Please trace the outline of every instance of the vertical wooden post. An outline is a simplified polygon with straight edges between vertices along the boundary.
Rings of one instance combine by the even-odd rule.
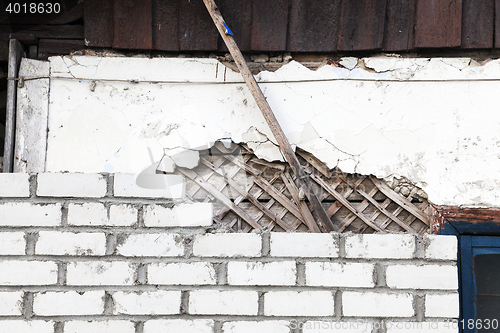
[[[231,35],[226,33],[226,26],[222,16],[216,5],[214,0],[203,0],[220,34],[238,67],[257,104],[268,124],[280,147],[280,149],[295,175],[297,179],[298,188],[302,190],[307,197],[313,210],[315,211],[319,218],[319,225],[323,231],[337,231],[336,226],[332,223],[325,210],[316,196],[311,187],[311,182],[308,175],[303,170],[291,146],[286,137],[273,112],[244,59],[236,43]],[[314,228],[310,231],[320,232],[318,228]]]
[[[15,135],[16,106],[17,86],[17,81],[12,79],[17,78],[20,63],[23,53],[23,47],[19,40],[11,39],[9,43],[8,77],[7,90],[6,119],[6,127],[4,151],[3,173],[9,173],[13,172],[14,149]]]

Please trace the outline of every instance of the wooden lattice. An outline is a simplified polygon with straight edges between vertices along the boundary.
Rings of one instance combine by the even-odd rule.
[[[234,144],[228,149],[219,141],[212,149],[200,152],[200,164],[194,169],[177,168],[176,173],[184,176],[187,181],[186,189],[187,199],[196,202],[212,202],[214,206],[214,222],[220,226],[226,226],[236,231],[248,232],[255,228],[276,231],[291,231],[289,230],[320,232],[315,220],[315,211],[311,212],[304,195],[296,188],[294,175],[285,163],[270,163],[257,158],[248,148]],[[383,181],[375,177],[343,173],[338,170],[330,170],[313,156],[299,149],[298,154],[301,164],[312,180],[312,187],[334,224],[338,227],[340,232],[369,233],[382,232],[406,232],[422,234],[429,230],[428,212],[429,204],[427,200],[416,194],[419,190],[415,188],[404,195],[395,191]]]

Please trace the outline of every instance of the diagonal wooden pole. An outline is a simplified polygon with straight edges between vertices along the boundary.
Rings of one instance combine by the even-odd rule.
[[[216,5],[214,0],[203,0],[206,7],[227,47],[236,63],[238,68],[251,92],[256,102],[276,139],[282,152],[293,171],[297,179],[298,186],[307,197],[313,210],[317,213],[319,219],[318,223],[323,231],[337,231],[338,229],[332,222],[311,187],[311,181],[309,177],[302,168],[293,150],[275,116],[272,110],[245,61],[243,56],[232,35],[224,21],[222,16]],[[321,232],[317,225],[309,226],[312,232]]]

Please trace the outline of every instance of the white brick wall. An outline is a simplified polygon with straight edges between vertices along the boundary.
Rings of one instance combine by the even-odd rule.
[[[107,225],[108,218],[107,217],[107,212],[104,204],[91,202],[91,203],[76,204],[70,203],[68,209],[68,224],[72,225],[83,226],[87,225],[88,226],[95,225],[93,226]]]
[[[154,234],[133,234],[124,236],[117,248],[117,254],[120,255],[133,257],[136,256],[167,257],[176,257],[184,254],[184,244],[181,236],[177,234],[172,234],[156,233]]]
[[[143,174],[139,175],[131,174],[125,174],[117,173],[114,177],[114,194],[116,197],[165,198],[183,198],[185,189],[185,181],[184,177],[176,175],[165,175],[155,174],[149,175]]]
[[[58,226],[61,222],[61,207],[60,203],[54,204],[38,205],[25,202],[7,202],[9,203],[0,204],[0,226],[13,226],[17,227],[30,226]]]
[[[450,260],[457,260],[457,236],[433,235],[424,235],[425,251],[425,258],[431,259]]]
[[[40,316],[74,315],[98,315],[103,313],[104,309],[104,291],[88,291],[84,292],[69,291],[65,292],[52,292],[38,293],[34,295],[33,310],[34,314]]]
[[[141,315],[157,315],[178,314],[180,313],[181,291],[153,291],[151,292],[115,292],[113,295],[115,305],[114,314]]]
[[[106,246],[106,238],[104,233],[76,233],[52,231],[40,231],[36,246],[35,253],[41,255],[62,255],[85,256],[101,256],[105,254]]]
[[[135,333],[135,327],[133,322],[129,321],[122,320],[102,321],[85,321],[82,320],[78,321],[70,321],[65,323],[64,328],[64,333]]]
[[[194,290],[190,292],[189,299],[189,314],[212,315],[257,315],[258,307],[258,295],[256,291],[231,290],[232,291],[204,290]]]
[[[105,196],[107,189],[106,181],[103,175],[95,174],[70,173],[42,173],[37,176],[37,196],[57,197],[98,198]]]
[[[193,203],[191,204],[187,203],[176,205],[172,208],[168,208],[157,205],[147,206],[144,210],[144,224],[148,227],[172,227],[176,226],[183,227],[208,226],[212,225],[213,211],[212,203]]]
[[[109,226],[131,226],[137,223],[138,208],[125,204],[120,205],[113,205],[110,207],[110,211],[108,223]]]
[[[137,219],[138,209],[132,206],[124,204],[118,205],[111,205],[109,213],[109,217],[105,206],[101,203],[89,202],[91,203],[76,204],[70,203],[68,209],[68,224],[78,226],[116,226],[121,227],[131,226],[137,223]]]
[[[22,314],[22,302],[23,292],[19,291],[12,292],[0,292],[0,316],[16,316]],[[1,323],[0,326],[1,328]]]
[[[0,255],[24,255],[26,246],[25,237],[25,232],[0,232]]]
[[[29,187],[29,175],[25,173],[0,173],[0,197],[18,197],[18,198],[30,196]]]
[[[458,318],[459,314],[459,296],[457,292],[453,294],[427,294],[425,297],[425,316],[429,317]]]
[[[135,270],[134,264],[127,262],[113,261],[109,262],[101,261],[94,261],[90,262],[77,262],[69,263],[67,267],[67,285],[78,285],[83,286],[87,285],[91,286],[98,285],[130,285],[134,284]]]
[[[386,276],[387,285],[391,288],[408,289],[433,289],[454,290],[458,289],[458,272],[456,266],[448,265],[391,265],[387,267]]]
[[[407,293],[397,294],[392,294],[381,292],[355,292],[347,291],[342,293],[342,311],[344,316],[353,317],[411,317],[414,315],[413,302],[413,296]]]
[[[196,235],[194,239],[193,252],[195,256],[206,257],[257,257],[261,256],[261,236],[255,233],[239,233],[237,234],[231,233],[225,234],[214,234]]]
[[[284,262],[271,262],[267,263],[259,262],[229,262],[227,269],[228,283],[231,285],[296,285],[296,263],[293,261],[286,261]]]
[[[415,249],[415,238],[413,235],[405,234],[389,234],[385,235],[381,234],[365,234],[361,235],[349,235],[345,237],[345,250],[347,258],[383,258],[406,259],[410,259],[414,257]]]
[[[50,321],[36,320],[29,321],[21,320],[4,320],[0,321],[0,325],[2,332],[15,333],[54,333],[54,323]]]
[[[338,257],[339,251],[339,240],[338,235],[332,234],[321,234],[285,233],[271,233],[270,248],[270,255],[276,257]]]
[[[271,291],[264,294],[264,314],[267,316],[333,316],[334,312],[334,299],[332,293],[329,291],[304,291],[300,292],[292,291]]]
[[[343,263],[321,262],[306,262],[306,284],[310,286],[326,286],[349,287],[374,287],[374,265],[365,263]]]
[[[212,264],[207,262],[192,262],[188,263],[153,263],[148,266],[148,283],[156,285],[214,285],[216,282],[216,273]]]
[[[57,283],[58,268],[56,263],[52,262],[18,261],[20,260],[7,260],[3,261],[0,261],[0,285],[51,285]]]
[[[174,332],[191,333],[213,333],[214,329],[214,320],[198,319],[193,320],[177,319],[172,319],[170,320],[150,320],[145,322],[144,327],[144,333]]]
[[[311,333],[316,332],[375,333],[377,325],[396,324],[386,332],[430,332],[424,328],[405,330],[404,325],[424,320],[445,322],[457,318],[459,309],[457,291],[456,238],[447,236],[420,236],[404,234],[373,235],[290,233],[212,233],[212,203],[189,204],[165,198],[166,189],[141,189],[145,182],[132,175],[123,175],[43,174],[38,176],[38,191],[30,196],[28,175],[19,176],[0,190],[0,332],[29,333],[135,333],[178,332],[195,333],[296,332]],[[178,196],[185,190],[182,182],[174,186]],[[452,332],[441,326],[431,332]],[[321,322],[321,328],[313,327],[314,322]],[[115,196],[106,190],[114,188]],[[175,203],[174,209],[166,208]]]
[[[290,323],[286,321],[241,321],[237,322],[225,322],[222,327],[223,333],[254,333],[258,332],[281,333],[290,333]]]

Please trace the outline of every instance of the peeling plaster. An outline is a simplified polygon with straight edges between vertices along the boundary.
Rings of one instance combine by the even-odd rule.
[[[260,72],[256,78],[291,144],[312,153],[331,168],[338,167],[344,172],[371,174],[391,180],[402,177],[424,189],[434,204],[477,206],[500,206],[500,194],[497,190],[500,180],[500,114],[496,96],[500,87],[500,60],[492,60],[479,63],[468,58],[406,58],[394,57],[343,58],[336,65],[324,65],[314,72],[294,61],[273,72]],[[271,161],[283,159],[276,142],[239,73],[230,70],[214,59],[100,57],[50,57],[51,69],[47,171],[100,172],[119,172],[138,173],[155,161],[160,161],[167,151],[208,149],[216,140],[223,139],[246,143],[258,157]],[[170,160],[164,160],[164,168],[174,168]]]

